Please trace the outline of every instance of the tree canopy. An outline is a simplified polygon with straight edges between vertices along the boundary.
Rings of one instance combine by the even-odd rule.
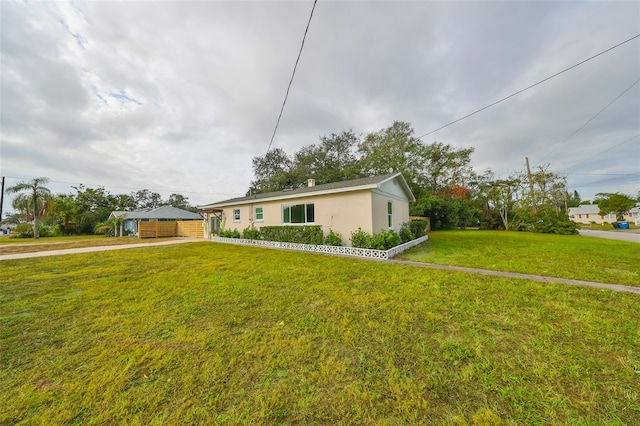
[[[50,181],[46,178],[37,178],[27,182],[22,182],[6,189],[9,194],[17,194],[12,201],[12,206],[18,213],[9,218],[12,223],[24,223],[35,222],[32,230],[34,237],[38,237],[42,234],[92,234],[98,225],[106,223],[111,211],[131,211],[142,208],[154,208],[163,205],[168,205],[187,210],[196,211],[189,203],[188,198],[180,194],[171,194],[167,200],[163,200],[160,194],[145,189],[127,194],[112,194],[103,187],[89,188],[81,184],[73,187],[74,193],[52,195],[49,189],[43,186]]]
[[[320,137],[318,143],[304,146],[290,155],[280,148],[269,151],[266,155],[253,158],[254,179],[248,193],[262,193],[304,186],[308,178],[313,178],[319,184],[397,172],[403,173],[417,201],[410,206],[410,215],[430,217],[433,230],[476,225],[493,228],[516,229],[533,229],[541,223],[561,222],[562,232],[575,233],[564,212],[567,205],[578,205],[581,201],[578,193],[569,194],[565,177],[551,171],[548,165],[539,167],[531,173],[531,185],[524,171],[515,172],[506,178],[496,178],[490,169],[481,175],[475,172],[471,164],[472,147],[460,148],[436,141],[428,144],[416,137],[410,122],[395,121],[391,126],[360,136],[349,130]],[[555,225],[544,229],[556,229]]]
[[[25,212],[25,221],[29,221],[29,212],[34,222],[34,238],[39,238],[39,220],[52,205],[47,202],[50,195],[50,190],[45,186],[50,180],[45,177],[40,177],[27,181],[20,182],[13,186],[7,188],[6,191],[9,194],[18,194],[13,201],[12,206],[17,209]],[[31,212],[28,211],[31,207]]]
[[[627,195],[619,193],[600,193],[596,195],[596,203],[600,209],[599,213],[600,215],[615,214],[618,220],[624,220],[623,214],[635,206],[636,202],[633,198]]]

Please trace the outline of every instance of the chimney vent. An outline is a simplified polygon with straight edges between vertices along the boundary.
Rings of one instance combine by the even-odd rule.
[[[307,180],[307,183],[308,187],[314,187],[315,185],[315,179],[311,179],[311,178]]]

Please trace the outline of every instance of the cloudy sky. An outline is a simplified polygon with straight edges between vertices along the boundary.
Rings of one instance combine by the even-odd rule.
[[[71,192],[70,185],[103,186],[112,193],[128,193],[145,187],[166,196],[175,191],[189,197],[192,204],[205,204],[245,193],[252,178],[251,158],[266,152],[293,68],[313,2],[230,2],[208,1],[71,2],[1,1],[0,172],[11,186],[21,178],[49,177],[54,192]],[[575,64],[640,33],[640,2],[514,2],[484,1],[350,2],[318,1],[285,110],[273,146],[291,152],[317,141],[319,136],[352,128],[358,135],[384,128],[399,120],[411,122],[417,135],[422,135]],[[424,142],[440,141],[458,147],[474,147],[473,166],[479,172],[491,167],[499,177],[523,168],[526,156],[533,166],[549,163],[551,170],[568,176],[569,190],[578,190],[584,199],[600,191],[637,194],[640,184],[640,37],[582,65],[476,115],[425,137]]]

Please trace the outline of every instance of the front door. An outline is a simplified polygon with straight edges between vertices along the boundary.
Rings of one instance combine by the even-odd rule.
[[[215,215],[211,217],[211,225],[210,229],[212,234],[217,235],[219,235],[221,222],[219,217]]]

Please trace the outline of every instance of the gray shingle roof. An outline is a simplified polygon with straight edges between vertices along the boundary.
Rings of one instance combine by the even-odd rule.
[[[332,191],[345,189],[378,185],[388,179],[398,175],[404,180],[401,174],[397,173],[388,174],[338,182],[317,185],[310,187],[303,187],[295,189],[256,194],[250,196],[240,197],[230,199],[201,206],[197,208],[204,208],[241,203],[245,201],[259,200],[271,198],[288,197],[295,195],[302,195],[325,191]]]
[[[115,211],[111,214],[117,217],[122,216],[126,219],[165,219],[174,220],[178,219],[185,220],[200,220],[203,218],[200,214],[181,209],[176,208],[172,206],[167,205],[161,206],[154,209],[142,209],[130,212]]]

